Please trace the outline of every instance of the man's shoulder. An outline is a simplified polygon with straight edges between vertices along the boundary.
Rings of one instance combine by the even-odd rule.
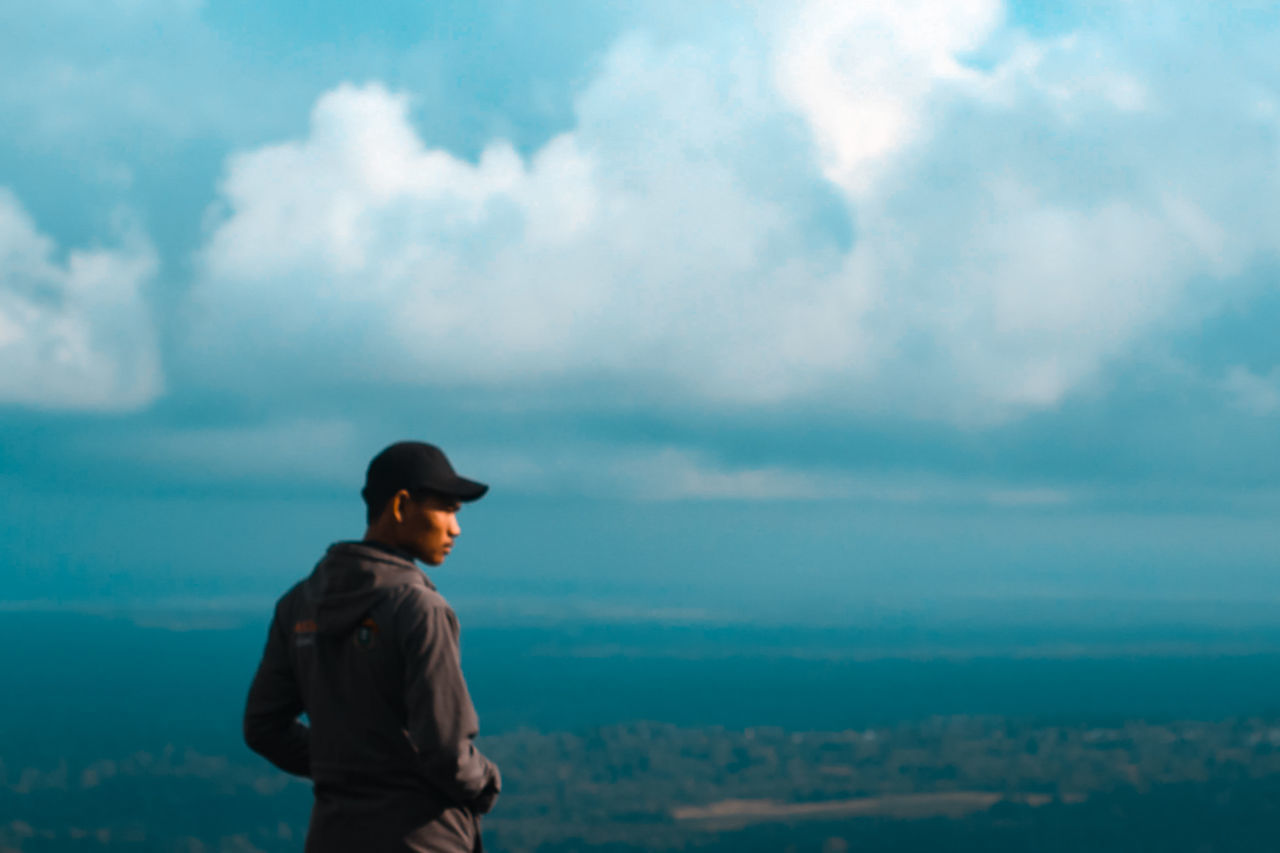
[[[452,608],[442,594],[432,587],[425,585],[409,585],[395,589],[398,599],[398,605],[409,613],[429,613],[441,611],[445,611],[452,615]]]
[[[296,601],[302,597],[303,593],[303,587],[307,579],[304,577],[296,582],[277,599],[274,610],[278,614],[291,610],[294,606]]]

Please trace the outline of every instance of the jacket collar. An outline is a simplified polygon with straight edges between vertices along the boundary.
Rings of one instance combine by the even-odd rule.
[[[366,541],[342,541],[332,544],[328,550],[328,554],[355,557],[363,561],[378,563],[412,571],[424,581],[427,587],[434,591],[436,587],[428,576],[420,570],[414,557],[404,550],[382,542],[364,540]]]

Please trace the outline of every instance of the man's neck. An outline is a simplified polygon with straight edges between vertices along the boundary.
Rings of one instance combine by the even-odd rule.
[[[361,544],[384,551],[415,563],[416,558],[406,550],[399,546],[379,538],[370,531],[367,531]]]

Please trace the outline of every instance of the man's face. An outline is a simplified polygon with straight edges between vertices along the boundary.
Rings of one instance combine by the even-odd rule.
[[[460,534],[460,528],[456,516],[462,505],[455,499],[433,495],[425,495],[416,497],[410,496],[401,500],[401,540],[399,544],[424,563],[434,566],[441,565],[452,549],[455,540]]]

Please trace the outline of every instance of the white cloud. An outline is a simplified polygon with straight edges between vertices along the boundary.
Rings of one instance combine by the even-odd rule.
[[[671,445],[630,445],[578,442],[570,446],[545,446],[517,451],[478,447],[460,449],[470,469],[483,473],[482,478],[502,483],[504,489],[531,494],[571,493],[592,496],[620,496],[647,501],[843,501],[914,505],[952,505],[1038,508],[1071,504],[1085,495],[1048,485],[1006,483],[978,478],[947,477],[924,473],[879,473],[790,466],[782,464],[753,465],[733,464],[705,451]]]
[[[1168,82],[1160,64],[1129,65],[1088,33],[1043,43],[1009,31],[997,0],[917,0],[899,5],[813,2],[781,31],[770,51],[652,48],[640,39],[621,43],[577,101],[577,125],[526,158],[498,140],[474,164],[424,145],[409,120],[409,98],[375,85],[338,87],[317,101],[307,138],[242,153],[230,161],[191,305],[191,361],[208,381],[266,394],[269,382],[335,387],[373,383],[425,388],[476,387],[555,400],[564,388],[601,385],[629,404],[761,406],[796,404],[985,424],[1056,406],[1069,396],[1105,384],[1106,369],[1156,337],[1211,315],[1222,297],[1197,283],[1230,279],[1278,246],[1273,229],[1278,170],[1255,99],[1231,105]],[[851,249],[817,235],[811,197],[834,191],[854,229]],[[980,69],[963,61],[1000,33],[1010,47]],[[1205,114],[1239,107],[1227,120],[1206,122]],[[1202,134],[1205,144],[1169,145]]]
[[[533,495],[569,493],[597,497],[621,496],[650,501],[716,500],[739,501],[778,500],[825,500],[854,497],[854,481],[844,474],[815,472],[778,465],[738,466],[723,463],[710,454],[677,446],[623,445],[581,441],[572,444],[550,445],[512,450],[481,446],[450,448],[450,454],[466,461],[466,468],[484,480],[502,484],[504,490]]]
[[[1076,497],[1066,491],[1049,487],[1021,487],[974,480],[897,473],[892,475],[827,471],[779,466],[729,466],[703,453],[670,447],[619,454],[603,469],[614,482],[611,491],[651,500],[716,500],[759,501],[763,500],[862,501],[883,504],[948,504],[1017,507],[1055,506],[1071,503]]]
[[[966,199],[950,199],[928,189],[865,216],[863,240],[852,253],[848,275],[876,282],[881,294],[872,324],[892,366],[880,378],[881,383],[912,379],[895,387],[875,386],[877,396],[910,413],[980,423],[1004,420],[1023,411],[1052,408],[1077,389],[1097,384],[1104,367],[1122,357],[1151,331],[1174,328],[1194,278],[1212,274],[1221,257],[1200,250],[1177,205],[1142,204],[1120,199],[1085,205],[1067,205],[1043,197],[1033,186],[995,181]],[[930,211],[950,202],[952,219],[935,218]]]
[[[12,193],[0,187],[0,402],[39,408],[117,410],[145,406],[161,392],[162,380],[154,329],[142,291],[157,267],[154,254],[143,237],[127,232],[120,249],[71,250],[62,262],[51,240],[40,233]]]
[[[848,476],[792,469],[782,466],[734,466],[721,463],[703,454],[675,447],[622,451],[605,460],[599,472],[610,481],[606,486],[611,491],[650,500],[825,500],[851,496],[854,484]]]
[[[776,57],[779,88],[809,121],[822,151],[824,169],[830,179],[857,194],[872,184],[884,160],[915,140],[922,128],[929,99],[941,85],[979,78],[979,74],[961,63],[957,57],[979,48],[1000,22],[1003,12],[999,0],[903,0],[893,3],[851,2],[844,0],[815,0],[804,5],[782,39]]]
[[[874,308],[863,320],[878,369],[865,381],[845,386],[867,406],[966,423],[989,423],[1056,406],[1071,394],[1104,383],[1104,370],[1153,337],[1215,313],[1226,290],[1195,289],[1206,279],[1229,279],[1278,247],[1274,233],[1259,226],[1258,203],[1273,208],[1280,183],[1274,158],[1257,140],[1264,123],[1239,103],[1239,123],[1220,139],[1221,121],[1206,124],[1198,113],[1222,109],[1216,94],[1180,91],[1155,68],[1131,67],[1101,39],[1080,33],[1042,43],[1005,31],[1005,55],[984,71],[965,66],[960,59],[1000,33],[1000,4],[920,2],[884,8],[870,4],[813,4],[775,57],[783,91],[811,127],[828,177],[845,189],[860,230],[843,272],[848,285],[865,289]],[[1166,139],[1208,136],[1202,145],[1170,151]]]
[[[1002,508],[1044,508],[1076,503],[1087,495],[1052,485],[899,471],[873,472],[772,463],[752,464],[724,460],[714,452],[675,444],[623,443],[576,439],[571,441],[535,440],[516,447],[466,439],[447,442],[448,452],[459,472],[492,484],[503,493],[530,496],[569,495],[657,502],[837,501],[908,505],[992,506]],[[285,482],[357,491],[368,457],[386,443],[385,424],[338,419],[299,417],[223,426],[152,428],[136,433],[131,441],[119,441],[119,436],[91,437],[80,442],[79,449],[91,455],[213,483],[266,484]]]
[[[432,385],[575,381],[592,377],[621,377],[662,397],[747,401],[785,397],[805,382],[792,367],[843,363],[857,345],[832,328],[834,350],[813,347],[815,306],[809,298],[824,286],[820,269],[836,259],[806,258],[800,247],[809,238],[776,202],[753,193],[733,160],[735,141],[756,130],[749,103],[725,113],[711,58],[688,52],[660,57],[638,42],[616,50],[605,76],[581,97],[582,129],[554,139],[526,160],[504,143],[494,143],[473,164],[423,145],[407,120],[407,99],[376,86],[339,88],[319,99],[308,139],[249,152],[232,161],[222,190],[226,213],[202,252],[203,277],[192,295],[192,351],[230,360],[267,357],[292,382],[317,377]],[[221,381],[253,382],[239,372]]]

